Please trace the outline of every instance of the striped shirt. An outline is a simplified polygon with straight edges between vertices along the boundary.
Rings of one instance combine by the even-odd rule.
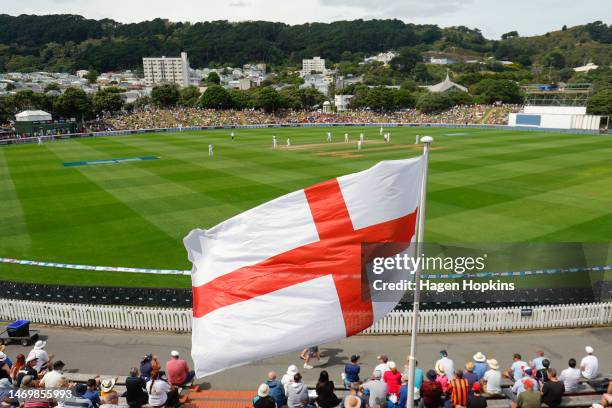
[[[454,378],[450,381],[449,388],[451,395],[453,406],[461,405],[465,407],[467,403],[468,385],[468,381],[463,378],[460,379]]]

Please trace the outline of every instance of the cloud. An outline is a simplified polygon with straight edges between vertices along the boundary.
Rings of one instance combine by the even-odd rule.
[[[360,0],[318,0],[321,5],[328,7],[340,7],[356,9],[376,17],[392,17],[403,18],[426,17],[448,14],[459,11],[462,7],[470,4],[474,0],[438,0],[434,1],[412,0],[388,0],[384,1]]]

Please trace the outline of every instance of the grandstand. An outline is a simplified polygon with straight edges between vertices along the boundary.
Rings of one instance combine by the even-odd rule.
[[[559,85],[534,84],[524,87],[525,97],[525,105],[522,111],[509,114],[508,126],[534,128],[596,131],[608,129],[608,116],[588,115],[586,105],[593,92],[592,84],[565,84]]]

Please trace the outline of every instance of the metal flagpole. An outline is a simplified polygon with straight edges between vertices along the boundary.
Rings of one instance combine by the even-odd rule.
[[[414,280],[415,286],[414,293],[413,314],[409,360],[408,387],[407,408],[414,408],[414,394],[415,364],[418,326],[419,318],[420,290],[420,278],[422,267],[422,262],[419,262],[415,269]],[[424,152],[423,154],[425,163],[424,167],[417,227],[417,242],[415,256],[420,257],[423,250],[424,226],[425,220],[428,171],[428,166],[430,146],[433,141],[432,136],[423,136],[420,141],[424,144]]]

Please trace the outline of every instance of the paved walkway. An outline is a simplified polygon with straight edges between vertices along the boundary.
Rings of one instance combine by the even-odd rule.
[[[513,352],[519,352],[528,360],[533,358],[535,350],[542,349],[551,360],[553,367],[563,369],[571,356],[579,360],[584,354],[584,346],[591,345],[600,360],[600,372],[612,373],[612,327],[587,329],[567,329],[525,332],[420,335],[417,355],[420,367],[431,368],[440,349],[447,349],[457,365],[467,362],[475,352],[481,351],[489,358],[495,357],[505,369],[510,365]],[[68,371],[91,374],[126,375],[132,366],[137,366],[142,356],[149,352],[157,355],[164,365],[171,349],[176,349],[191,363],[189,355],[191,338],[189,334],[177,334],[65,328],[33,327],[40,329],[42,336],[48,340],[47,350],[66,363]],[[340,374],[350,355],[361,354],[362,374],[370,375],[376,363],[376,356],[384,352],[402,368],[409,347],[410,336],[358,336],[338,342],[320,346],[325,358],[311,370],[306,371],[304,375],[307,384],[314,384],[322,368],[329,371],[331,379],[340,384]],[[229,370],[203,379],[203,389],[252,390],[264,379],[268,371],[275,370],[281,376],[289,364],[299,364],[298,353],[271,358]],[[29,351],[17,345],[8,345],[7,352],[10,357]]]

